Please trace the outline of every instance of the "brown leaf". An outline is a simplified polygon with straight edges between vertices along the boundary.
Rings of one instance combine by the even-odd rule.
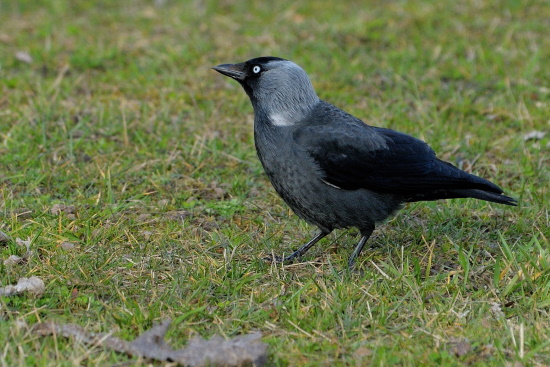
[[[460,340],[454,341],[449,343],[449,351],[453,354],[458,357],[461,357],[471,352],[473,349],[471,345],[466,338],[462,340]]]
[[[76,210],[76,208],[74,205],[54,204],[50,210],[51,214],[54,215],[59,215],[62,213],[71,214],[75,214]]]
[[[374,354],[373,353],[372,349],[364,347],[359,347],[353,354],[354,358],[361,361],[362,360],[370,357]]]
[[[227,185],[221,184],[221,185],[216,181],[212,181],[209,186],[211,190],[210,195],[206,195],[212,197],[212,199],[221,199],[227,196],[227,191],[225,187],[223,187]]]
[[[79,292],[77,288],[73,288],[71,292],[71,300],[73,300],[77,298],[79,294]]]
[[[166,320],[143,333],[131,342],[102,333],[94,333],[88,332],[80,326],[72,324],[59,324],[48,322],[36,324],[33,328],[33,332],[41,336],[52,335],[60,335],[77,339],[85,344],[99,346],[132,356],[136,356],[161,361],[175,362],[181,365],[192,367],[205,366],[236,366],[251,365],[260,366],[265,364],[267,345],[261,341],[261,334],[257,333],[242,335],[229,340],[226,340],[219,336],[215,336],[208,340],[194,337],[184,349],[174,350],[165,342],[164,337],[170,325],[171,320]]]

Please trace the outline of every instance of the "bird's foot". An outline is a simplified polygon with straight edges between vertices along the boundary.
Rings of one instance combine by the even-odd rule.
[[[298,257],[297,253],[293,253],[287,256],[280,256],[273,254],[264,258],[265,261],[272,263],[289,263],[294,262],[292,261]]]
[[[272,254],[272,255],[267,256],[263,258],[266,262],[273,263],[280,263],[284,262],[284,258],[280,256]]]

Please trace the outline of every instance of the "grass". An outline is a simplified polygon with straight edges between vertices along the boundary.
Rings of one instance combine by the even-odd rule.
[[[1,365],[118,365],[149,364],[62,338],[33,336],[28,327],[41,320],[57,320],[131,339],[165,317],[175,320],[169,335],[171,345],[182,346],[194,335],[229,337],[259,329],[269,345],[269,366],[445,365],[541,366],[550,364],[549,134],[541,139],[523,140],[530,131],[548,131],[550,111],[550,39],[547,35],[550,7],[543,1],[333,1],[281,1],[274,3],[220,1],[20,1],[0,2],[0,230],[12,238],[0,248],[0,285],[15,284],[19,278],[34,275],[46,281],[46,293],[38,299],[27,294],[0,299],[0,340],[8,341],[0,348]],[[413,204],[376,231],[359,262],[359,272],[347,273],[345,263],[358,237],[354,230],[338,232],[309,252],[300,263],[284,266],[267,264],[261,259],[272,252],[287,253],[309,239],[314,230],[298,220],[274,193],[255,155],[252,133],[252,108],[240,86],[209,69],[216,64],[241,61],[261,55],[274,55],[294,60],[308,71],[320,96],[372,124],[410,133],[429,142],[439,156],[496,182],[521,202],[516,209],[470,200]],[[11,266],[3,263],[10,255],[25,256],[27,248],[16,243],[17,238],[31,241],[26,261]],[[52,214],[54,204],[73,205],[76,210]],[[24,62],[17,52],[27,52],[33,62]]]

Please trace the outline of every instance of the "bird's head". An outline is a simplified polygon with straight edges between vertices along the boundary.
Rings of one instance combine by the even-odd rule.
[[[260,57],[236,64],[223,64],[212,68],[225,76],[233,78],[241,84],[252,102],[257,120],[261,118],[267,118],[272,125],[279,126],[290,126],[302,120],[319,101],[319,100],[307,75],[301,67],[290,61],[275,57]]]

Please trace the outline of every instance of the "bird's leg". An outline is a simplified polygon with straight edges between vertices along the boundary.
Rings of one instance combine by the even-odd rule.
[[[365,245],[375,228],[375,226],[373,225],[368,225],[370,226],[366,228],[361,231],[362,236],[360,240],[354,250],[348,261],[348,267],[350,270],[354,268],[356,259],[361,252]]]
[[[290,261],[298,257],[300,257],[304,254],[320,240],[328,235],[331,232],[320,231],[314,238],[309,241],[304,245],[289,255],[283,258],[278,256],[274,257],[273,260],[277,262],[285,262]]]
[[[320,240],[329,234],[331,232],[328,232],[320,231],[316,236],[300,248],[284,258],[283,261],[288,261],[292,260],[297,257],[301,257],[304,254]]]

